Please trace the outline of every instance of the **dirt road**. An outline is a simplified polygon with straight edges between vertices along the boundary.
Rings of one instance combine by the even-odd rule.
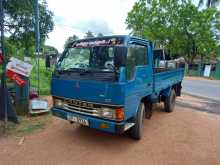
[[[131,140],[128,135],[119,136],[101,132],[76,125],[71,125],[67,122],[54,117],[51,124],[45,129],[41,131],[25,137],[23,144],[19,145],[20,138],[0,138],[0,165],[7,165],[16,164],[21,165],[40,165],[97,165],[117,165],[121,164],[132,165],[214,165],[220,165],[220,116],[190,109],[177,106],[175,112],[169,114],[156,110],[151,120],[146,120],[144,138],[140,141]]]

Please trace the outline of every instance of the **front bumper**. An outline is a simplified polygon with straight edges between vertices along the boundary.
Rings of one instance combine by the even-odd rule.
[[[70,114],[79,117],[83,119],[85,119],[89,121],[89,127],[92,128],[112,133],[121,134],[124,132],[125,128],[125,122],[115,122],[107,120],[97,118],[89,116],[83,115],[77,113],[71,112],[56,108],[52,108],[52,113],[53,115],[63,119],[67,120],[67,115]],[[103,128],[100,126],[104,124],[108,126],[105,128]]]

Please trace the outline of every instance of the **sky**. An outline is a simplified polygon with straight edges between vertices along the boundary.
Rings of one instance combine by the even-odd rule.
[[[137,0],[47,0],[49,10],[51,10],[54,14],[54,24],[55,22],[54,30],[49,34],[49,38],[46,40],[46,44],[56,47],[61,53],[63,51],[63,47],[65,42],[68,37],[74,34],[82,38],[88,30],[92,31],[95,35],[100,32],[105,35],[120,34],[120,35],[124,34],[128,34],[130,32],[126,28],[125,19],[126,21],[127,14],[132,8],[132,7]]]

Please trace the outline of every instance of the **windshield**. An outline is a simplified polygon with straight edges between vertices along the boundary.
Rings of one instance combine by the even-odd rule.
[[[106,46],[95,46],[97,47],[92,47],[72,48],[68,48],[65,50],[63,55],[60,60],[58,64],[58,68],[61,70],[81,69],[86,70],[94,69],[97,70],[109,71],[113,71],[114,67],[114,47]]]

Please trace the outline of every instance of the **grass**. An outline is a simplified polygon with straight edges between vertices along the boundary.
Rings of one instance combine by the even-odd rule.
[[[11,122],[8,122],[7,128],[8,129],[4,130],[4,126],[3,123],[1,123],[0,128],[0,135],[4,135],[6,136],[13,135],[11,136],[21,137],[28,134],[44,129],[48,123],[52,121],[52,115],[50,114],[46,114],[44,115],[32,117],[22,116],[19,117],[20,124],[16,124]]]
[[[45,66],[45,62],[44,59],[40,59],[40,64],[39,62],[40,66],[39,72],[40,78],[40,94],[43,95],[49,95],[50,93],[50,85],[52,74],[53,68],[49,68],[48,70]],[[32,71],[30,80],[31,84],[31,88],[34,88],[32,89],[37,90],[38,86],[38,73],[37,64],[37,60],[32,60],[32,65],[34,66]]]

